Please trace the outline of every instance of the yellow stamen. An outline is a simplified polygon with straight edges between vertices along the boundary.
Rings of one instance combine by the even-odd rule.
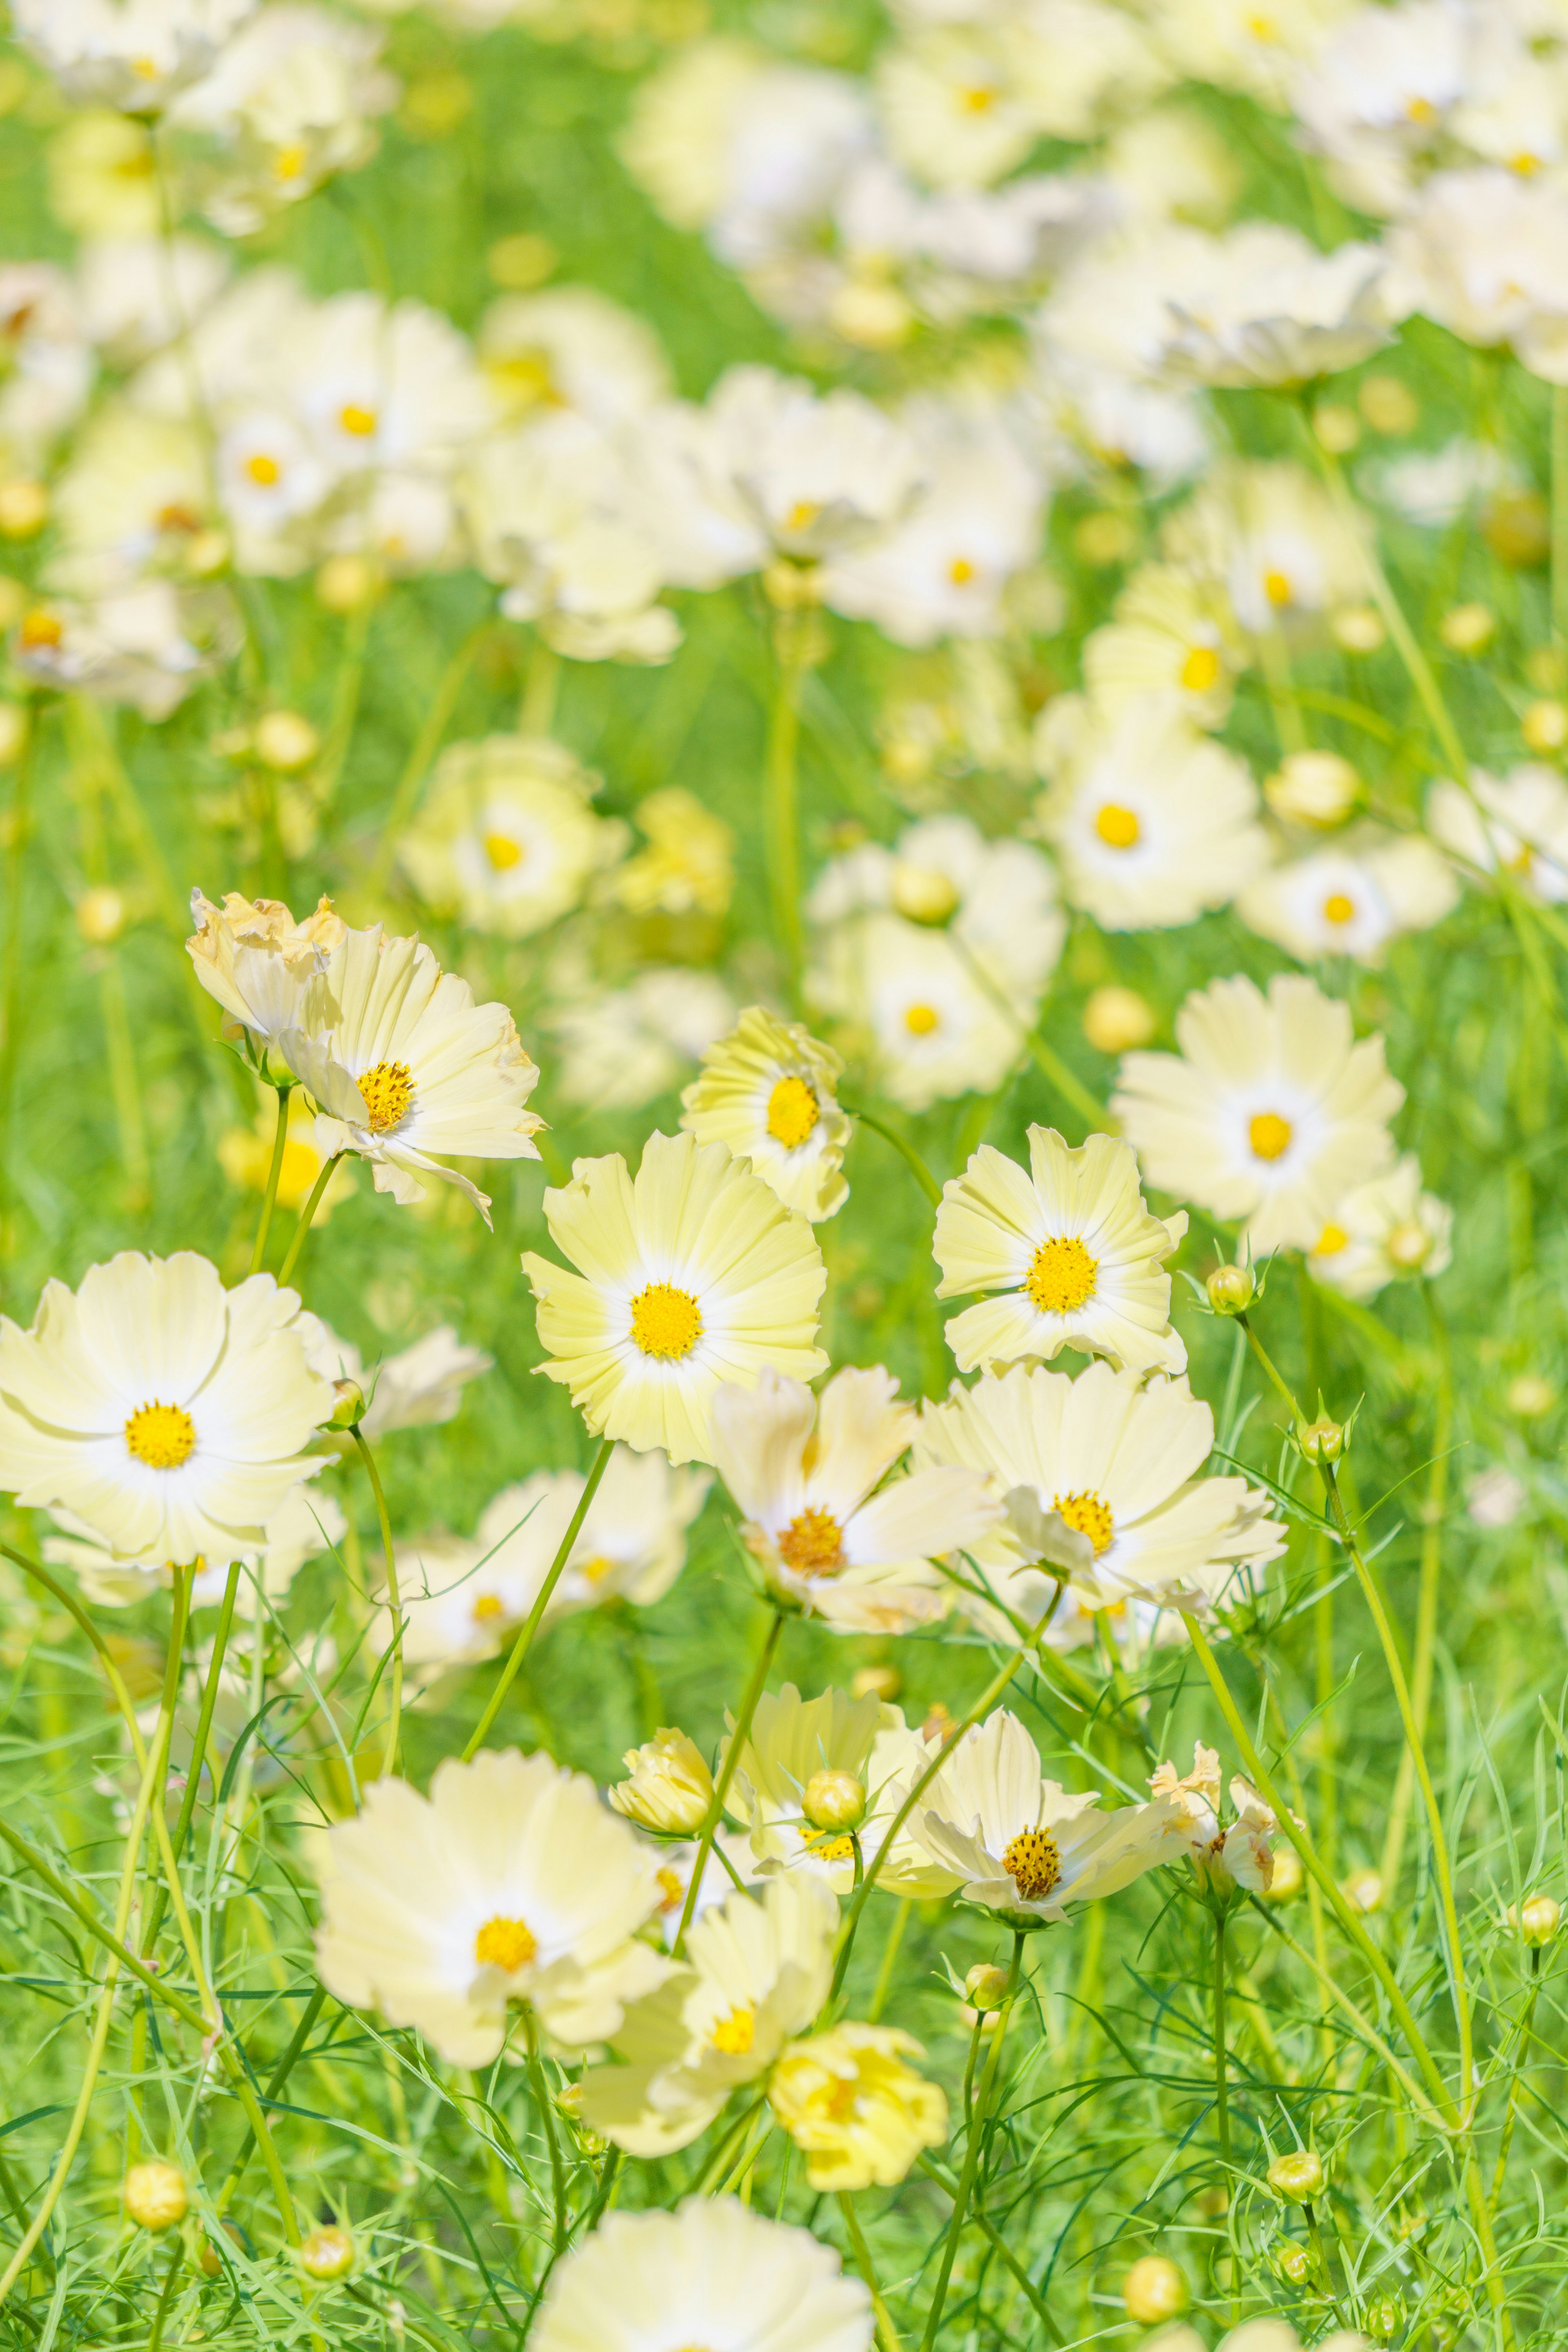
[[[1211,646],[1200,645],[1193,647],[1186,656],[1180,673],[1180,683],[1184,689],[1195,693],[1207,692],[1218,682],[1222,667],[1218,654]]]
[[[489,1622],[506,1616],[506,1605],[498,1595],[486,1593],[479,1596],[474,1601],[472,1612],[474,1619],[481,1622]]]
[[[795,1149],[812,1134],[819,1115],[818,1098],[813,1089],[798,1075],[785,1076],[775,1084],[770,1096],[766,1119],[767,1132],[787,1149]]]
[[[1293,1130],[1289,1122],[1275,1113],[1266,1112],[1255,1116],[1249,1123],[1248,1133],[1250,1147],[1256,1157],[1268,1161],[1277,1160],[1290,1146]]]
[[[1287,574],[1278,569],[1270,569],[1264,573],[1262,583],[1266,597],[1273,606],[1281,607],[1292,602],[1293,596],[1292,583]]]
[[[964,110],[976,114],[983,114],[988,111],[996,101],[996,92],[992,87],[982,85],[973,85],[960,89],[958,94],[960,102]]]
[[[1110,1547],[1114,1532],[1114,1517],[1110,1507],[1094,1493],[1086,1490],[1053,1496],[1053,1507],[1068,1527],[1088,1538],[1096,1555],[1101,1554]]]
[[[602,1584],[606,1576],[613,1576],[621,1562],[612,1559],[607,1552],[596,1551],[592,1559],[578,1560],[576,1572],[590,1584]]]
[[[1312,1254],[1321,1256],[1326,1256],[1337,1254],[1348,1246],[1348,1234],[1342,1227],[1331,1222],[1324,1226]]]
[[[279,183],[285,184],[300,176],[305,170],[308,161],[308,150],[303,144],[290,143],[279,149],[274,155],[272,168],[274,175]]]
[[[124,1423],[124,1435],[130,1453],[148,1466],[163,1471],[181,1466],[195,1450],[197,1435],[191,1416],[181,1407],[153,1402],[139,1408]]]
[[[63,639],[63,625],[56,616],[45,611],[35,609],[24,614],[19,632],[20,645],[23,652],[58,648]]]
[[[1532,177],[1542,167],[1542,159],[1531,151],[1520,151],[1508,159],[1509,168],[1518,175],[1526,178]]]
[[[1095,829],[1100,839],[1108,845],[1119,850],[1125,850],[1136,845],[1141,836],[1141,825],[1136,813],[1120,804],[1106,803],[1096,814]]]
[[[339,424],[343,431],[356,437],[369,438],[375,432],[377,422],[375,411],[351,402],[343,405],[339,413]]]
[[[803,499],[795,502],[784,519],[784,529],[791,533],[800,533],[807,530],[819,516],[822,508],[818,502]]]
[[[258,451],[245,461],[245,470],[251,480],[259,487],[273,487],[280,478],[281,468],[277,459],[269,454]]]
[[[475,1941],[474,1954],[477,1963],[497,1967],[510,1975],[531,1962],[537,1951],[536,1938],[522,1920],[499,1914],[481,1926]]]
[[[1355,914],[1354,902],[1342,891],[1329,894],[1324,902],[1322,911],[1327,920],[1335,925],[1342,925],[1351,921]]]
[[[710,2036],[712,2046],[723,2054],[744,2054],[752,2049],[754,2038],[755,2023],[755,2009],[742,2004],[714,2022]]]
[[[488,832],[483,835],[482,844],[487,859],[492,870],[499,873],[510,870],[524,861],[527,854],[524,845],[511,835],[499,832]]]
[[[1058,1882],[1061,1873],[1061,1858],[1057,1842],[1047,1828],[1022,1831],[1009,1843],[1002,1855],[1003,1866],[1013,1878],[1021,1898],[1027,1902],[1042,1900]]]
[[[704,1330],[703,1320],[698,1302],[690,1293],[666,1283],[650,1284],[632,1302],[630,1338],[644,1354],[660,1360],[676,1360],[689,1357]]]
[[[659,1909],[662,1914],[669,1912],[684,1902],[685,1888],[679,1874],[669,1866],[661,1866],[656,1873],[656,1882],[660,1893]]]
[[[949,566],[949,578],[952,585],[961,587],[969,583],[976,575],[976,566],[966,558],[960,556],[953,558]]]
[[[797,1515],[777,1538],[779,1554],[787,1566],[801,1575],[815,1576],[837,1574],[846,1564],[840,1525],[832,1514],[817,1507],[809,1507]]]
[[[408,1110],[413,1089],[412,1076],[405,1063],[383,1061],[361,1075],[357,1084],[366,1109],[368,1126],[377,1134],[395,1128]]]
[[[143,55],[130,59],[131,71],[138,78],[149,81],[159,79],[160,68],[156,61],[150,57]]]
[[[1069,1313],[1078,1310],[1094,1292],[1099,1264],[1077,1236],[1055,1236],[1040,1244],[1033,1255],[1024,1284],[1026,1295],[1043,1313]]]
[[[935,1008],[926,1003],[913,1003],[907,1008],[904,1014],[904,1025],[911,1035],[923,1036],[931,1034],[940,1025],[940,1016]]]
[[[1406,117],[1412,123],[1426,124],[1436,121],[1437,110],[1432,100],[1417,93],[1407,101],[1405,109]]]
[[[815,1859],[821,1861],[837,1861],[853,1859],[855,1841],[848,1835],[825,1837],[813,1831],[808,1825],[799,1825],[797,1832],[804,1846],[809,1850]]]

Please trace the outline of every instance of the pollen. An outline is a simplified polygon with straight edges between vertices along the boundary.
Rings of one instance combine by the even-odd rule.
[[[840,1524],[830,1512],[816,1507],[807,1507],[795,1517],[777,1538],[779,1555],[790,1569],[805,1576],[836,1575],[846,1564]]]
[[[960,103],[964,110],[975,114],[984,114],[995,104],[996,91],[987,85],[973,85],[963,89],[958,93]]]
[[[766,1122],[768,1133],[786,1149],[793,1150],[806,1140],[816,1127],[819,1113],[818,1097],[809,1085],[797,1075],[782,1076],[772,1089],[768,1105]]]
[[[195,1448],[196,1433],[191,1416],[181,1407],[153,1402],[139,1408],[124,1423],[124,1435],[130,1454],[145,1465],[157,1470],[170,1470],[183,1465]]]
[[[614,1559],[606,1555],[599,1554],[577,1564],[576,1572],[591,1585],[595,1585],[613,1573],[618,1564]]]
[[[510,1975],[531,1962],[537,1950],[536,1939],[523,1920],[499,1914],[486,1922],[479,1929],[475,1940],[474,1954],[476,1963],[496,1967]]]
[[[1028,1903],[1044,1899],[1058,1883],[1062,1871],[1058,1844],[1047,1828],[1022,1831],[1009,1843],[1002,1856],[1003,1866],[1013,1878],[1020,1897]]]
[[[1508,168],[1521,178],[1531,178],[1542,168],[1542,158],[1531,151],[1524,150],[1517,152],[1508,159]]]
[[[784,529],[793,533],[807,531],[821,513],[820,503],[802,499],[792,506],[784,519]]]
[[[684,1902],[685,1888],[678,1872],[667,1865],[659,1867],[656,1873],[656,1883],[659,1891],[659,1909],[662,1914],[667,1914]]]
[[[1053,1507],[1070,1528],[1088,1538],[1096,1554],[1101,1554],[1110,1547],[1114,1532],[1114,1517],[1110,1506],[1090,1490],[1053,1495]]]
[[[652,1283],[632,1301],[630,1338],[645,1355],[667,1362],[689,1358],[703,1333],[703,1320],[697,1299],[689,1292],[666,1283]]]
[[[1405,106],[1406,118],[1413,123],[1426,124],[1436,120],[1437,110],[1432,100],[1422,95],[1417,94],[1411,97]]]
[[[63,625],[55,615],[41,610],[34,609],[26,614],[22,621],[19,634],[22,651],[35,651],[58,648],[63,641]]]
[[[910,1005],[904,1013],[904,1026],[912,1036],[927,1036],[940,1026],[940,1016],[935,1008],[928,1004],[917,1003]]]
[[[1028,1297],[1040,1312],[1064,1314],[1077,1311],[1094,1293],[1099,1264],[1077,1236],[1055,1236],[1041,1243],[1033,1254],[1023,1286]]]
[[[1202,693],[1212,689],[1218,681],[1222,667],[1218,654],[1210,646],[1194,646],[1187,654],[1180,670],[1180,683],[1184,689],[1195,693]]]
[[[258,487],[268,488],[275,486],[280,478],[281,469],[277,458],[264,452],[257,452],[245,461],[245,471],[251,481]]]
[[[413,1090],[412,1076],[406,1063],[382,1061],[362,1074],[357,1083],[366,1108],[367,1123],[374,1132],[384,1133],[396,1127],[408,1110]]]
[[[1282,607],[1293,602],[1293,588],[1289,575],[1277,569],[1269,569],[1264,572],[1262,583],[1265,594],[1269,604],[1277,607]]]
[[[755,2010],[748,2005],[741,2005],[715,2021],[710,2033],[711,2045],[723,2054],[738,2055],[749,2053],[753,2044],[755,2027]]]
[[[308,160],[308,151],[304,145],[291,142],[277,150],[272,160],[273,175],[281,184],[286,184],[300,176],[305,170]]]
[[[1137,814],[1123,805],[1109,803],[1101,806],[1095,818],[1095,831],[1103,843],[1118,851],[1133,847],[1141,838],[1142,828]]]
[[[485,855],[492,871],[499,873],[511,870],[525,860],[525,846],[511,835],[494,831],[484,834],[482,844]]]
[[[1323,902],[1322,913],[1328,921],[1337,927],[1352,921],[1355,912],[1354,902],[1349,896],[1342,892],[1330,893]]]
[[[376,431],[377,418],[375,411],[357,404],[348,403],[340,409],[338,421],[342,431],[355,437],[369,438]]]
[[[1271,1162],[1280,1158],[1290,1146],[1293,1131],[1290,1122],[1274,1112],[1263,1112],[1254,1117],[1249,1123],[1248,1137],[1251,1150],[1258,1159]]]

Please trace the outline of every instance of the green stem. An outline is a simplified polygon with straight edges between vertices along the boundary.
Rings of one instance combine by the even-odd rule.
[[[982,2208],[977,2208],[973,2218],[1026,2295],[1051,2343],[1060,2346],[1065,2338],[1027,2270]],[[919,2168],[933,2180],[952,2201],[956,2195],[955,2184],[930,2157],[923,2155],[918,2159]]]
[[[1515,2122],[1521,2073],[1529,2052],[1539,1990],[1539,1974],[1534,1975],[1522,2019],[1510,2068],[1502,2131],[1489,2200],[1489,2210],[1495,2212],[1501,2194]],[[1539,1969],[1539,1948],[1531,1951],[1532,1964]]]
[[[404,1675],[404,1621],[401,1610],[394,1542],[384,1493],[374,1456],[360,1427],[356,1426],[350,1433],[363,1462],[374,1498],[383,1548],[387,1587],[387,1600],[393,1628],[390,1713],[380,1776],[388,1777],[395,1771],[400,1734]]]
[[[1229,2111],[1226,2048],[1225,1936],[1226,1913],[1216,1906],[1214,1916],[1213,2007],[1213,2039],[1215,2084],[1215,2120],[1222,2165],[1228,2196],[1233,2162]]]
[[[784,1614],[776,1606],[741,1703],[699,1837],[677,1935],[670,1950],[672,1958],[679,1959],[696,1908],[700,1887],[731,1784],[733,1780],[783,1630]]]
[[[769,725],[764,773],[763,840],[774,940],[784,971],[788,1000],[798,1008],[803,942],[800,901],[797,761],[802,667],[795,650],[797,632],[787,616],[781,621],[777,678]]]
[[[277,1087],[277,1119],[269,1170],[248,1270],[253,1276],[262,1268],[288,1137],[289,1116],[288,1108],[292,1085]]]
[[[842,1102],[840,1106],[851,1117],[880,1136],[897,1150],[910,1168],[921,1190],[932,1205],[940,1207],[943,1196],[942,1188],[913,1145],[895,1129],[876,1116],[862,1109],[852,1109]]]
[[[939,2273],[920,2352],[932,2352],[939,2329],[958,2245],[979,2168],[992,2095],[999,2074],[999,2063],[1017,1989],[1024,1938],[1023,1931],[1016,1931],[1006,1993],[973,2106],[963,2170],[960,2176]]]
[[[237,1559],[229,1566],[213,1650],[201,1701],[185,1788],[172,1842],[175,1856],[182,1854],[195,1811],[200,1780],[219,1692],[221,1674],[232,1624],[242,1569]],[[153,1952],[169,1890],[161,1885],[153,1897],[142,1939],[142,1951],[149,1955]]]
[[[468,668],[482,640],[489,634],[492,624],[488,620],[477,626],[455,651],[437,686],[422,726],[394,793],[366,884],[366,897],[374,901],[384,892],[405,824],[452,716]]]
[[[263,2092],[263,2103],[268,2106],[278,2099],[297,2060],[302,2053],[327,1999],[325,1988],[318,1985],[308,2001],[288,2045]],[[255,2132],[247,2131],[235,2157],[229,2174],[215,2201],[215,2210],[220,2216],[226,2211],[256,2143]]]
[[[1568,387],[1554,384],[1552,395],[1551,455],[1551,604],[1552,635],[1560,650],[1568,645]]]
[[[173,2249],[163,2286],[155,2310],[153,2326],[148,2340],[147,2352],[159,2352],[170,2304],[184,2264],[184,2247],[177,2241]]]
[[[613,1449],[613,1441],[606,1436],[601,1440],[582,1494],[553,1560],[479,1723],[462,1752],[462,1761],[471,1760],[489,1730],[510,1687],[526,1657],[538,1627],[566,1564],[607,1466]]]
[[[552,2248],[557,2254],[564,2244],[569,2226],[564,2167],[557,2131],[554,2110],[539,2051],[536,2027],[531,2011],[524,2007],[524,2029],[528,2056],[528,2074],[549,2157],[553,2207]]]
[[[1298,1428],[1305,1425],[1306,1419],[1291,1391],[1264,1346],[1247,1315],[1242,1312],[1236,1318],[1258,1360],[1291,1413],[1293,1425]]]
[[[900,2340],[879,2285],[871,2258],[855,2208],[853,2197],[848,2192],[839,2192],[838,2201],[858,2268],[870,2295],[876,2324],[878,2338],[883,2352],[902,2352]]]
[[[893,1970],[912,1908],[912,1899],[906,1897],[897,1903],[886,1942],[868,2015],[868,2022],[875,2023],[881,2015],[890,1988]]]
[[[1417,1732],[1424,1743],[1431,1698],[1440,1588],[1443,1523],[1446,1507],[1454,1407],[1452,1358],[1446,1330],[1427,1285],[1427,1298],[1439,1347],[1439,1373],[1432,1460],[1424,1510],[1415,1635],[1411,1680],[1411,1702]],[[1387,1900],[1395,1897],[1415,1776],[1415,1754],[1407,1744],[1402,1754],[1381,1863],[1381,1875]]]
[[[289,1283],[325,1190],[343,1154],[340,1151],[325,1161],[300,1213],[277,1280],[280,1287]]]

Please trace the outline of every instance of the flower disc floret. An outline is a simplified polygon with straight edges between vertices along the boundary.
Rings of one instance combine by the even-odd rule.
[[[817,1122],[819,1106],[815,1093],[803,1078],[792,1075],[780,1078],[770,1093],[766,1123],[769,1133],[787,1150],[795,1150],[807,1139]]]
[[[1039,1244],[1031,1259],[1023,1287],[1037,1307],[1045,1313],[1071,1314],[1082,1307],[1094,1293],[1099,1264],[1077,1236],[1056,1236]]]
[[[368,1123],[374,1133],[383,1134],[399,1126],[408,1109],[413,1093],[413,1080],[407,1063],[381,1061],[361,1074],[357,1083],[365,1106]]]
[[[1061,1854],[1056,1840],[1047,1829],[1038,1828],[1021,1832],[1010,1841],[1001,1856],[1004,1867],[1016,1882],[1020,1897],[1028,1902],[1040,1901],[1049,1895],[1061,1876]]]
[[[190,1415],[182,1408],[155,1402],[142,1406],[127,1418],[124,1426],[125,1444],[132,1455],[152,1468],[164,1470],[179,1468],[196,1448],[196,1431]]]
[[[689,1292],[667,1283],[648,1285],[631,1303],[631,1339],[645,1355],[667,1361],[689,1358],[703,1333],[703,1320],[698,1303]]]

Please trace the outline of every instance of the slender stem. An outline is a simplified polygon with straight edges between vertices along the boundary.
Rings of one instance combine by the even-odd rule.
[[[477,626],[455,651],[437,686],[422,726],[396,786],[388,813],[381,827],[376,851],[366,883],[366,896],[374,901],[384,893],[392,869],[403,827],[452,716],[468,668],[482,639],[489,634],[492,624],[488,620]]]
[[[1312,2253],[1314,2265],[1322,2289],[1332,2301],[1336,2301],[1331,2273],[1320,2227],[1313,2206],[1309,2202],[1302,2206],[1303,2216]]]
[[[340,1151],[325,1160],[300,1213],[277,1280],[280,1287],[289,1283],[325,1190],[343,1154]]]
[[[561,656],[536,635],[530,651],[519,715],[519,730],[523,735],[537,737],[548,736],[553,723],[561,673]]]
[[[856,2211],[852,2194],[840,2191],[838,2201],[858,2268],[869,2293],[876,2322],[878,2338],[884,2352],[902,2352],[900,2339],[879,2288],[869,2252]]]
[[[1429,2097],[1326,1965],[1285,1928],[1275,1908],[1252,1896],[1252,1905],[1275,1936],[1317,1979],[1321,1990],[1342,2009],[1352,2031],[1397,2080],[1415,2109],[1437,2130],[1447,2130],[1446,2121],[1433,2106]]]
[[[1226,2006],[1225,1910],[1216,1906],[1214,1912],[1213,2011],[1213,2038],[1215,2087],[1215,2117],[1221,2160],[1228,2193],[1233,2164],[1228,2095]]]
[[[186,2000],[106,1927],[58,1874],[47,1859],[0,1811],[0,1839],[4,1839],[56,1898],[101,1946],[185,2023],[203,2032],[207,2023],[200,2010]]]
[[[973,2218],[1026,2295],[1052,2344],[1061,2345],[1065,2338],[1027,2270],[982,2207],[976,2209]],[[952,2201],[955,2195],[954,2184],[928,2155],[918,2158],[919,2168],[938,2184]]]
[[[237,1559],[229,1566],[221,1610],[199,1710],[185,1787],[172,1842],[173,1851],[177,1858],[183,1852],[195,1808],[201,1775],[220,1688],[222,1668],[232,1625],[242,1568]],[[168,1892],[161,1885],[153,1897],[142,1939],[142,1951],[150,1955],[153,1949]]]
[[[531,2011],[524,2007],[524,2021],[529,2078],[548,2151],[551,2170],[553,2208],[552,2247],[558,2252],[565,2242],[569,2225],[564,2169],[553,2105],[538,2046],[537,2031]]]
[[[1552,524],[1551,572],[1551,604],[1553,638],[1561,650],[1568,642],[1568,387],[1554,385],[1552,396],[1551,457],[1551,504]]]
[[[1299,1427],[1304,1425],[1306,1419],[1291,1391],[1264,1346],[1247,1315],[1243,1312],[1235,1318],[1246,1334],[1248,1343],[1270,1381],[1290,1411],[1294,1425]]]
[[[890,1987],[893,1970],[912,1908],[912,1899],[906,1897],[897,1903],[885,1946],[868,2015],[868,2022],[876,2022],[881,2014]]]
[[[942,1199],[942,1189],[914,1146],[894,1128],[873,1114],[841,1104],[850,1116],[880,1136],[895,1149],[905,1160],[928,1200],[935,1206],[940,1206]]]
[[[395,1769],[400,1733],[404,1674],[404,1621],[401,1610],[394,1542],[384,1493],[374,1456],[360,1427],[356,1426],[350,1433],[366,1468],[376,1507],[387,1584],[387,1599],[393,1627],[391,1685],[391,1707],[381,1769],[383,1777],[390,1776]]]
[[[965,2155],[936,2283],[920,2352],[932,2352],[939,2329],[958,2245],[981,2160],[991,2099],[999,2074],[999,2063],[1017,1989],[1024,1939],[1023,1932],[1016,1930],[1007,1990],[974,2103]]]
[[[1045,1016],[1045,1005],[1035,1015],[1034,1026],[1025,1019],[964,938],[955,929],[946,935],[976,984],[1016,1031],[1020,1043],[1047,1080],[1079,1113],[1089,1132],[1118,1133],[1119,1125],[1107,1106],[1085,1085],[1040,1034],[1039,1024]]]
[[[278,2099],[297,2060],[302,2053],[327,1999],[325,1988],[318,1985],[310,1998],[288,2045],[263,2092],[263,2105],[269,2105]],[[236,2155],[227,2178],[215,2201],[215,2209],[219,2215],[226,2211],[257,2140],[254,2132],[248,2130]]]
[[[1451,1351],[1428,1285],[1427,1297],[1439,1346],[1439,1372],[1433,1454],[1424,1510],[1415,1635],[1411,1680],[1411,1702],[1417,1732],[1424,1743],[1431,1696],[1440,1588],[1443,1524],[1446,1507],[1454,1406]],[[1381,1878],[1388,1899],[1394,1899],[1415,1777],[1414,1752],[1407,1744],[1401,1759],[1381,1863]]]
[[[292,1089],[291,1084],[277,1087],[277,1118],[271,1160],[248,1271],[253,1275],[259,1271],[263,1264],[288,1137],[289,1103]]]
[[[147,2352],[159,2352],[169,2306],[184,2264],[184,2250],[183,2243],[176,2242],[173,2247],[164,2283],[155,2310],[153,2326],[148,2340]]]
[[[1489,2209],[1495,2211],[1502,2190],[1515,2121],[1520,2076],[1528,2054],[1540,1986],[1538,1973],[1533,1975],[1510,2072],[1502,2131],[1488,2202]],[[1540,1956],[1538,1948],[1531,1952],[1532,1964],[1538,1971]]]
[[[778,630],[778,672],[769,726],[765,761],[763,822],[764,851],[775,942],[784,971],[790,1003],[798,1005],[803,946],[800,902],[797,760],[802,667],[797,650],[798,629],[794,616],[781,616]]]
[[[680,1958],[686,1935],[695,1913],[700,1887],[731,1784],[734,1778],[784,1627],[784,1612],[775,1607],[737,1715],[699,1837],[677,1935],[671,1948],[672,1958]]]
[[[492,1726],[514,1678],[523,1664],[535,1633],[579,1535],[589,1508],[604,1475],[613,1450],[613,1441],[606,1436],[601,1440],[582,1494],[553,1560],[477,1727],[461,1753],[464,1762],[472,1759]]]

